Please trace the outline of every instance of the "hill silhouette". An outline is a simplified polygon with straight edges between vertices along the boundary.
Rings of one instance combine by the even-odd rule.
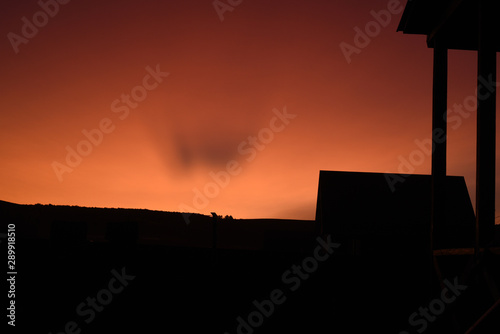
[[[213,248],[213,217],[193,213],[187,225],[182,213],[134,209],[99,208],[47,205],[23,205],[0,201],[3,229],[14,223],[16,234],[16,263],[19,268],[17,300],[19,317],[29,315],[31,320],[18,323],[22,329],[59,333],[69,321],[74,321],[83,333],[97,333],[109,331],[127,330],[135,326],[142,329],[156,329],[161,319],[168,319],[165,329],[184,328],[188,333],[208,328],[213,332],[233,331],[238,316],[243,316],[252,305],[252,298],[263,297],[281,284],[280,280],[283,273],[314,247],[314,221],[267,219],[217,219],[217,246]],[[90,296],[96,296],[114,275],[122,270],[127,275],[136,277],[111,305],[88,322],[77,312],[78,306]],[[301,303],[296,301],[287,306],[299,313]],[[273,322],[283,320],[282,315],[274,318]]]
[[[213,217],[195,213],[186,213],[159,211],[143,209],[101,208],[74,206],[46,205],[37,204],[31,205],[16,204],[0,200],[0,212],[4,218],[4,223],[18,222],[17,230],[24,238],[32,238],[51,239],[51,225],[55,222],[75,223],[83,223],[85,227],[85,239],[92,242],[103,242],[110,241],[106,237],[112,223],[117,229],[121,225],[133,223],[137,225],[136,237],[139,244],[160,244],[169,246],[188,247],[212,247],[212,227]],[[251,249],[280,248],[279,242],[283,244],[284,249],[290,248],[294,241],[299,241],[307,237],[312,237],[314,232],[314,221],[277,219],[224,219],[218,219],[217,234],[218,248],[239,249]]]

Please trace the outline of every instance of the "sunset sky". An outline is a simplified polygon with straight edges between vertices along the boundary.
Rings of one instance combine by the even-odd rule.
[[[0,3],[1,36],[0,199],[23,204],[60,204],[101,207],[117,207],[227,214],[240,218],[271,218],[314,219],[319,171],[326,170],[430,174],[431,158],[417,143],[429,141],[431,132],[432,50],[427,48],[424,36],[404,35],[396,30],[406,1],[386,0],[242,0],[221,0],[216,9],[212,0],[153,1],[41,0],[5,0]],[[453,113],[449,123],[448,174],[465,176],[474,204],[475,192],[476,112]],[[464,105],[474,97],[477,71],[475,52],[450,51],[449,106]],[[363,31],[368,23],[374,29],[365,44],[347,58],[339,45],[355,45],[356,26]],[[383,10],[390,14],[384,28],[372,15]],[[401,165],[423,155],[423,161]],[[497,213],[500,206],[500,196],[497,185]],[[41,13],[44,2],[50,15]]]

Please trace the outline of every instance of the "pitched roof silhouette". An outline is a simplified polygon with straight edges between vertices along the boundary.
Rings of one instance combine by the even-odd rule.
[[[330,234],[339,241],[350,239],[361,239],[386,238],[405,242],[411,238],[423,244],[429,239],[431,214],[431,175],[417,175],[353,172],[331,171],[320,171],[316,216],[316,229],[319,233]],[[455,176],[447,176],[446,221],[435,228],[436,242],[438,247],[471,247],[473,243],[475,216],[464,178]]]

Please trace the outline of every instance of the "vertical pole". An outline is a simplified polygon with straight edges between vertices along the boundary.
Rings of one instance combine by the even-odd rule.
[[[477,87],[478,91],[477,112],[477,147],[476,170],[476,242],[475,249],[477,254],[480,247],[486,246],[491,239],[495,223],[495,169],[496,147],[496,66],[495,36],[496,31],[494,12],[496,15],[495,2],[489,0],[479,0],[479,34],[478,57],[478,80]]]
[[[432,128],[432,139],[433,143],[432,160],[432,174],[431,178],[432,188],[432,213],[430,229],[430,245],[431,281],[434,276],[432,273],[434,269],[434,257],[433,252],[436,246],[442,242],[445,220],[446,171],[447,137],[447,91],[448,69],[448,51],[438,36],[437,36],[434,48],[433,81]]]

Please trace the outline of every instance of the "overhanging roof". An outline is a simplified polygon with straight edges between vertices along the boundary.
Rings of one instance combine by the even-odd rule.
[[[479,22],[479,0],[408,0],[401,20],[397,31],[401,31],[406,34],[412,34],[427,35],[427,39],[428,47],[434,47],[436,35],[439,35],[441,41],[448,49],[471,50],[478,50]],[[491,22],[492,35],[496,37],[492,39],[496,52],[500,52],[500,11],[494,11]],[[491,2],[492,9],[499,6],[498,0],[483,0]]]

